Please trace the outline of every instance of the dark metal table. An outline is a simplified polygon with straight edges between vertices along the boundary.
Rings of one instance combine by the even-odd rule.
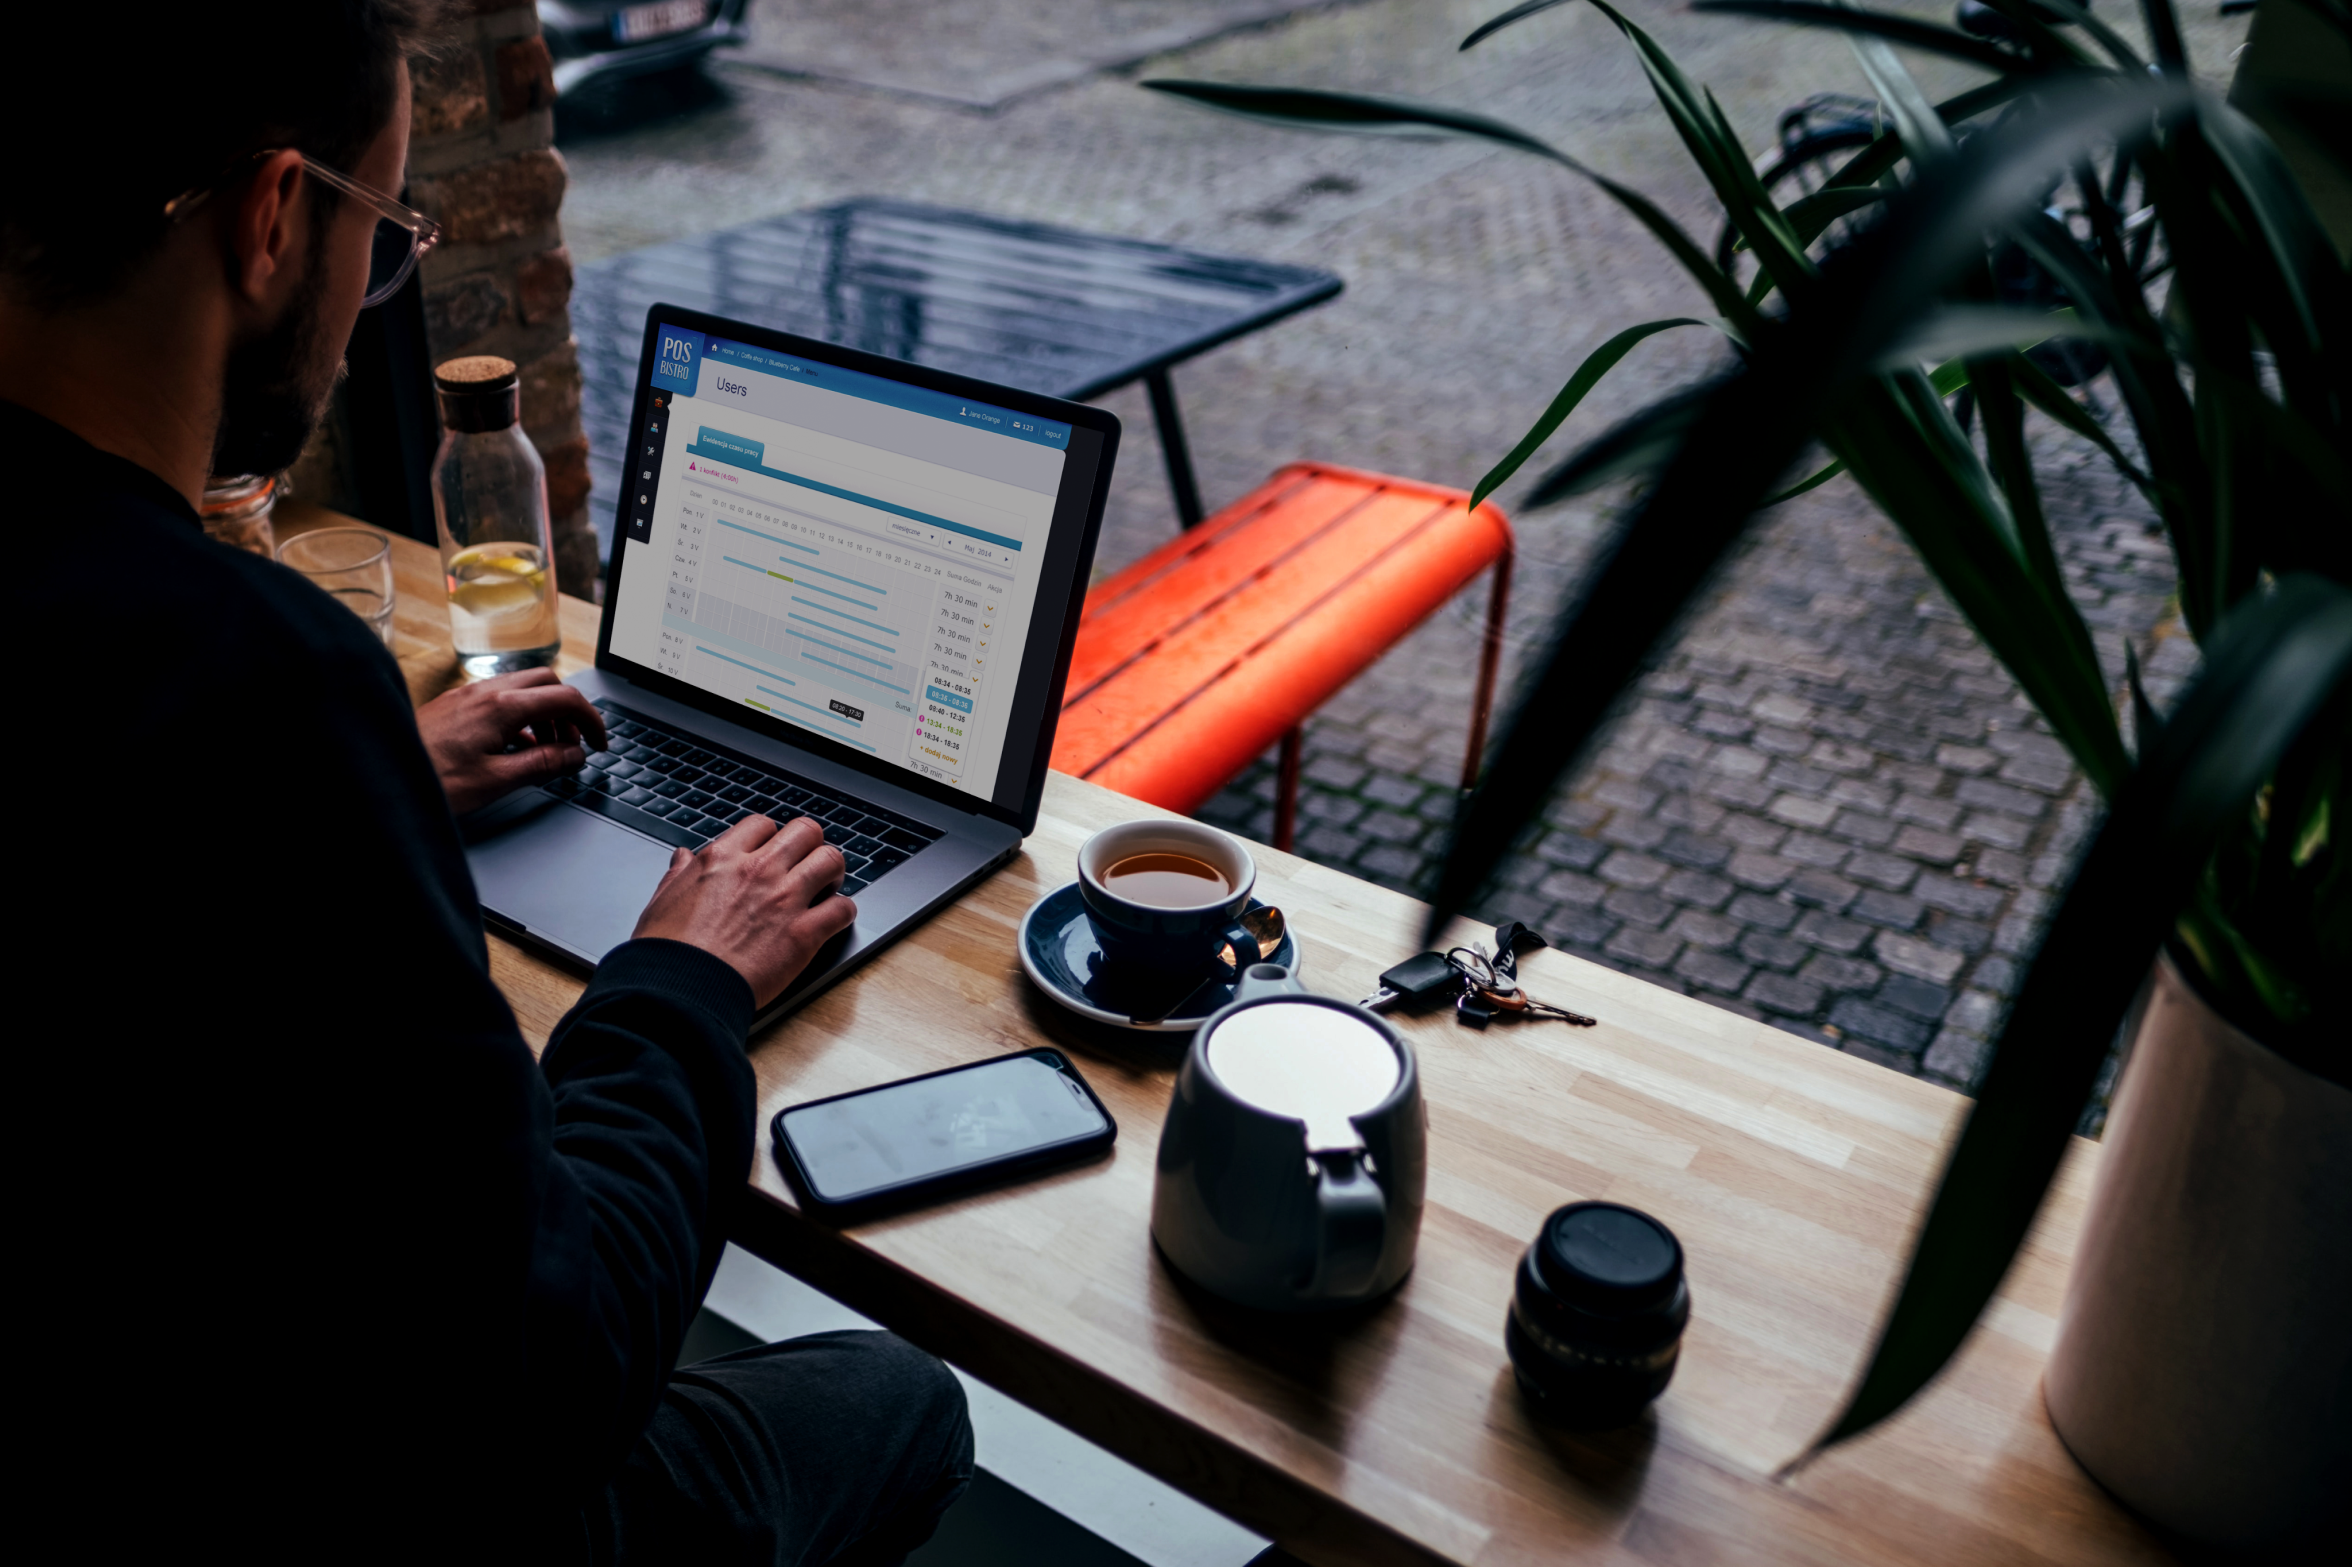
[[[1178,363],[1336,295],[1343,281],[1331,273],[889,199],[859,198],[616,256],[580,270],[571,307],[583,371],[583,420],[591,447],[592,517],[607,550],[646,308],[667,302],[1068,399],[1085,401],[1141,379],[1149,391],[1179,517],[1188,528],[1204,515],[1169,373]]]

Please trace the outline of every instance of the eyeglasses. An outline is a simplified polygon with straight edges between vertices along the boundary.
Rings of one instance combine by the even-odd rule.
[[[361,302],[363,309],[381,304],[403,285],[421,258],[442,239],[442,226],[391,196],[299,153],[306,174],[373,209],[379,216],[372,236],[368,288]],[[163,214],[167,222],[181,222],[242,168],[274,156],[280,149],[265,149],[249,155],[211,181],[188,190],[164,205]]]

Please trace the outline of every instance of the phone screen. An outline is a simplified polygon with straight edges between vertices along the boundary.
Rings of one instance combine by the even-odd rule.
[[[1034,1055],[1003,1058],[784,1111],[778,1125],[814,1194],[827,1202],[848,1202],[900,1185],[1100,1136],[1111,1124],[1075,1076]]]

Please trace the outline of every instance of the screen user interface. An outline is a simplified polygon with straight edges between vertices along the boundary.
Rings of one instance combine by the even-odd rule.
[[[648,415],[629,469],[623,524],[630,546],[613,625],[611,651],[718,696],[983,798],[993,796],[1072,428],[1053,421],[662,323],[658,328]]]
[[[935,1175],[1075,1141],[1104,1131],[1105,1119],[1082,1088],[1066,1074],[1033,1055],[1007,1058],[785,1112],[782,1126],[801,1167],[820,1197],[840,1202]]]

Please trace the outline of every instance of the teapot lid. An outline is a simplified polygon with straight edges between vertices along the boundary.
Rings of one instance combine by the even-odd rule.
[[[1363,1142],[1349,1118],[1377,1108],[1394,1090],[1404,1071],[1400,1055],[1382,1028],[1353,1007],[1301,996],[1275,998],[1240,1008],[1216,1023],[1203,1045],[1203,1057],[1211,1073],[1231,1094],[1266,1113],[1305,1122],[1308,1153],[1357,1149]]]

